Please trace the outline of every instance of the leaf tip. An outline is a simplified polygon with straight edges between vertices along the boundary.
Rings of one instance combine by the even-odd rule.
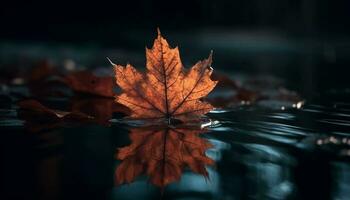
[[[213,71],[213,69],[211,65],[212,64],[213,50],[211,50],[207,60],[208,62],[208,69],[212,71]]]
[[[158,36],[161,36],[161,32],[159,27],[157,27],[157,32]]]
[[[112,66],[116,66],[116,64],[111,61],[108,57],[106,57],[108,61],[109,61]]]

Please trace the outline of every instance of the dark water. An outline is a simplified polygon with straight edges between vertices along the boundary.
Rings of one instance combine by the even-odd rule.
[[[7,199],[19,198],[24,199],[161,199],[231,199],[347,199],[350,195],[349,157],[350,153],[350,104],[343,101],[350,98],[350,92],[345,90],[339,91],[333,90],[322,94],[311,102],[306,101],[304,105],[298,108],[289,107],[281,109],[279,102],[267,102],[252,106],[241,106],[224,110],[214,111],[207,116],[214,121],[206,133],[200,134],[200,138],[209,141],[213,146],[206,151],[206,155],[215,161],[214,165],[206,166],[207,178],[186,168],[183,172],[180,181],[166,185],[163,190],[152,184],[146,175],[139,176],[132,183],[115,186],[115,169],[121,162],[115,159],[116,149],[130,144],[129,133],[135,124],[125,124],[118,115],[110,127],[95,125],[82,125],[54,129],[38,133],[28,132],[24,126],[24,121],[18,118],[15,104],[1,110],[1,195]]]

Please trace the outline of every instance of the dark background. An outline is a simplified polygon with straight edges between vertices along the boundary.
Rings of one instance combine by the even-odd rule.
[[[349,64],[350,46],[349,32],[350,2],[346,0],[333,1],[329,0],[268,0],[222,1],[203,0],[191,1],[187,0],[169,1],[150,0],[142,1],[99,1],[5,1],[0,4],[1,43],[43,45],[56,52],[55,47],[65,45],[82,48],[109,49],[119,49],[138,54],[138,57],[127,53],[125,56],[110,55],[115,62],[123,64],[128,61],[142,68],[144,64],[144,46],[150,46],[156,34],[156,28],[160,27],[162,32],[172,45],[179,45],[183,60],[187,67],[199,59],[205,58],[210,50],[214,50],[214,62],[217,69],[223,71],[237,71],[253,74],[271,74],[291,82],[292,89],[296,89],[306,95],[316,91],[323,91],[335,88],[345,88],[349,85],[347,69]],[[105,54],[97,55],[95,53],[88,57],[95,57],[98,64],[106,64]],[[15,57],[12,53],[9,57],[5,46],[2,50],[2,58]],[[70,55],[73,59],[84,62],[74,55]],[[61,54],[59,51],[48,57]],[[22,46],[16,46],[20,52]]]
[[[336,1],[328,0],[319,1],[315,0],[271,0],[221,1],[201,0],[193,1],[183,0],[171,1],[147,0],[145,1],[113,1],[109,2],[97,1],[5,1],[1,3],[1,35],[3,39],[24,40],[83,42],[94,40],[99,41],[108,41],[117,44],[115,35],[122,29],[141,29],[152,30],[158,26],[164,29],[183,30],[190,28],[220,27],[231,29],[236,29],[240,28],[253,30],[264,29],[278,30],[296,36],[302,36],[307,35],[315,37],[340,36],[346,36],[349,32],[350,1],[340,0]]]

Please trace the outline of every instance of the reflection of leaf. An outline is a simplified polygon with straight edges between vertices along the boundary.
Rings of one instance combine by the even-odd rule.
[[[113,97],[114,95],[113,89],[114,85],[114,81],[112,77],[98,77],[93,74],[93,73],[86,71],[81,71],[79,72],[75,72],[68,75],[65,78],[66,83],[75,91],[78,92],[94,95],[106,97]]]
[[[212,55],[207,59],[196,63],[190,70],[185,70],[181,62],[179,52],[177,47],[173,49],[169,47],[167,42],[158,31],[158,36],[155,40],[152,49],[146,49],[147,65],[146,63],[147,70],[146,74],[142,74],[129,64],[125,67],[113,64],[115,68],[117,83],[124,92],[116,97],[116,101],[130,108],[132,112],[131,117],[136,118],[163,118],[169,120],[173,118],[184,120],[191,118],[195,118],[210,111],[213,107],[208,103],[201,100],[204,97],[214,88],[217,82],[211,80],[210,76],[212,72],[211,65],[212,59]]]
[[[206,177],[208,176],[205,166],[214,164],[214,161],[205,155],[205,151],[212,146],[207,140],[199,137],[199,134],[204,131],[187,128],[153,127],[149,127],[145,128],[138,128],[132,129],[129,135],[131,141],[130,145],[119,149],[116,155],[117,159],[122,160],[122,162],[116,170],[116,180],[118,184],[126,183],[130,183],[135,180],[138,175],[145,174],[150,177],[150,182],[160,187],[163,187],[171,183],[179,180],[182,174],[183,170],[187,167],[196,173],[201,174]]]

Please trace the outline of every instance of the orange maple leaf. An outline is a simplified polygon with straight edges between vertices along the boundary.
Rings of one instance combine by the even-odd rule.
[[[145,127],[132,129],[129,135],[131,142],[130,146],[119,148],[115,158],[122,160],[115,172],[117,184],[130,183],[134,181],[139,175],[146,174],[149,178],[151,183],[157,186],[162,187],[174,182],[180,180],[182,173],[185,168],[188,168],[194,172],[202,175],[206,178],[209,176],[205,166],[214,164],[214,161],[205,155],[206,150],[213,146],[205,139],[199,137],[199,135],[205,131],[198,129],[192,129],[189,127],[175,128],[156,126],[151,127]]]
[[[207,96],[210,91],[216,86],[217,81],[212,81],[210,77],[213,71],[211,67],[212,59],[212,52],[207,59],[198,62],[189,70],[184,69],[180,57],[178,47],[171,48],[158,29],[158,35],[151,49],[146,48],[146,55],[147,61],[146,66],[147,70],[146,73],[140,73],[134,67],[129,64],[125,67],[111,63],[115,68],[116,82],[124,92],[116,96],[116,102],[124,105],[131,109],[131,117],[141,119],[165,119],[170,123],[171,119],[177,119],[185,121],[189,119],[197,118],[213,109],[209,103],[202,101],[203,97]]]

